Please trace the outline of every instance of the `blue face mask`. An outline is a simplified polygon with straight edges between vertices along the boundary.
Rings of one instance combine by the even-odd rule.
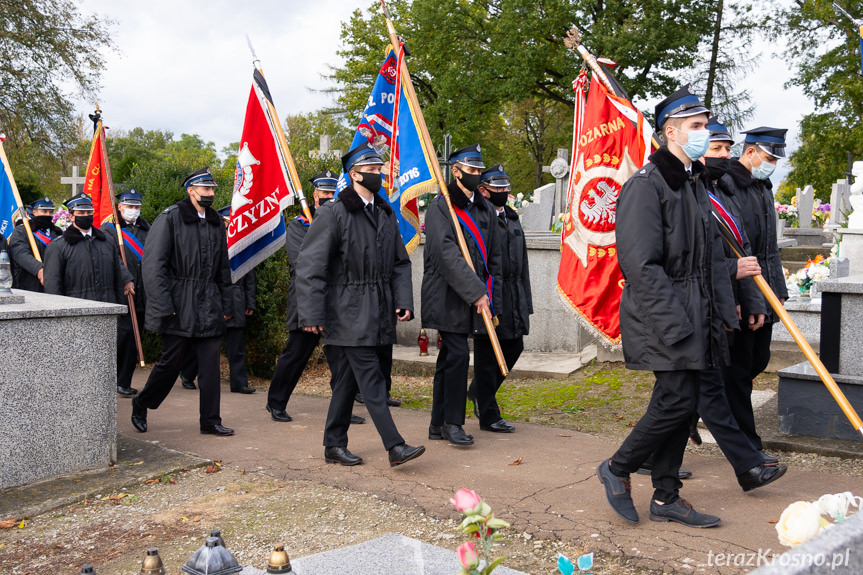
[[[758,156],[761,160],[761,164],[756,167],[754,165],[751,174],[754,179],[761,180],[765,180],[769,178],[775,170],[776,165],[768,162]]]
[[[681,146],[684,152],[691,161],[696,161],[702,157],[708,151],[710,142],[710,133],[707,129],[688,131],[685,132],[676,128],[675,131],[687,133],[688,139],[687,143]]]

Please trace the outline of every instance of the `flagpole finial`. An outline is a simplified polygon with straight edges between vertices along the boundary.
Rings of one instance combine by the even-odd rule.
[[[386,19],[390,20],[391,18],[386,5],[385,0],[380,0],[381,7],[384,15]]]
[[[248,34],[245,35],[249,49],[253,58],[253,64],[256,69],[260,69],[260,60],[257,56],[254,47]]]
[[[573,26],[567,33],[567,37],[563,40],[565,45],[572,50],[576,50],[581,43],[581,34],[577,27]]]

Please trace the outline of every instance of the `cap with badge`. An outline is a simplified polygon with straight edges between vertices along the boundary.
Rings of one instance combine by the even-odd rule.
[[[707,129],[710,133],[710,141],[727,141],[733,143],[733,138],[728,129],[720,120],[719,116],[711,116],[708,120],[707,125]]]
[[[142,205],[142,197],[135,189],[131,189],[120,193],[115,196],[119,204],[135,205],[139,206]]]
[[[188,189],[191,186],[195,186],[216,187],[216,183],[210,171],[209,167],[204,167],[194,172],[185,178],[182,184],[184,188]]]
[[[354,167],[366,165],[382,165],[385,163],[372,145],[365,141],[342,156],[342,165],[345,173],[349,172]]]
[[[335,192],[338,179],[338,175],[331,170],[327,170],[318,174],[309,179],[309,180],[313,185],[315,189],[327,192]]]
[[[84,211],[93,211],[94,209],[90,196],[83,193],[80,193],[65,201],[65,205],[70,212],[75,210]]]
[[[450,165],[461,164],[471,167],[482,169],[486,167],[483,161],[480,144],[474,144],[455,151],[450,154],[448,161]]]
[[[777,158],[784,158],[786,155],[785,150],[786,144],[785,137],[788,129],[781,129],[769,127],[760,127],[742,132],[745,136],[744,142],[747,143],[755,144],[765,152]]]
[[[702,114],[710,115],[709,109],[700,101],[699,97],[691,93],[689,83],[679,89],[655,106],[655,126],[657,130],[661,130],[664,123],[671,118],[682,118]]]
[[[229,219],[231,215],[231,208],[233,207],[229,204],[217,210],[218,214],[223,218],[225,219]]]
[[[34,201],[30,206],[32,209],[45,210],[54,210],[55,206],[52,200],[48,197],[44,197]]]
[[[499,163],[483,171],[480,177],[480,182],[483,184],[494,187],[503,188],[509,188],[511,184],[509,179],[502,164]]]

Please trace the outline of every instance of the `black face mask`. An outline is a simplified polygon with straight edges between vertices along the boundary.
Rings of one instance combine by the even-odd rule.
[[[197,201],[198,205],[205,208],[212,206],[214,202],[214,195],[199,195]]]
[[[489,191],[490,196],[489,199],[492,204],[497,207],[502,207],[506,205],[509,196],[508,192],[499,192]]]
[[[362,178],[358,182],[370,192],[373,193],[377,193],[382,186],[382,175],[379,173],[376,174],[372,173],[358,172]]]
[[[719,179],[730,169],[730,159],[728,158],[705,157],[705,164],[709,178],[712,182]]]
[[[37,229],[48,229],[52,224],[53,216],[45,215],[40,216],[33,216],[30,220],[31,227]]]
[[[93,215],[84,216],[82,215],[76,215],[74,221],[75,224],[79,229],[86,230],[91,228],[93,223]]]
[[[459,169],[462,176],[460,179],[461,184],[470,192],[476,192],[480,183],[481,174],[470,174],[466,173]]]

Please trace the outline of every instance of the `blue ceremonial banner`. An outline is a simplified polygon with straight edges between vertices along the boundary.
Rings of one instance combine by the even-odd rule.
[[[387,198],[396,215],[405,247],[410,254],[418,245],[420,238],[417,196],[438,190],[430,161],[437,161],[433,151],[425,150],[416,119],[416,115],[405,92],[404,84],[400,73],[403,50],[400,46],[399,54],[390,46],[369,97],[368,104],[359,122],[350,150],[364,142],[369,142],[388,163],[383,169]],[[346,175],[341,174],[337,188],[340,192],[348,184]]]
[[[12,235],[13,227],[13,215],[18,207],[13,192],[11,179],[11,168],[7,165],[5,153],[2,156],[2,169],[0,169],[0,233],[7,238]]]

